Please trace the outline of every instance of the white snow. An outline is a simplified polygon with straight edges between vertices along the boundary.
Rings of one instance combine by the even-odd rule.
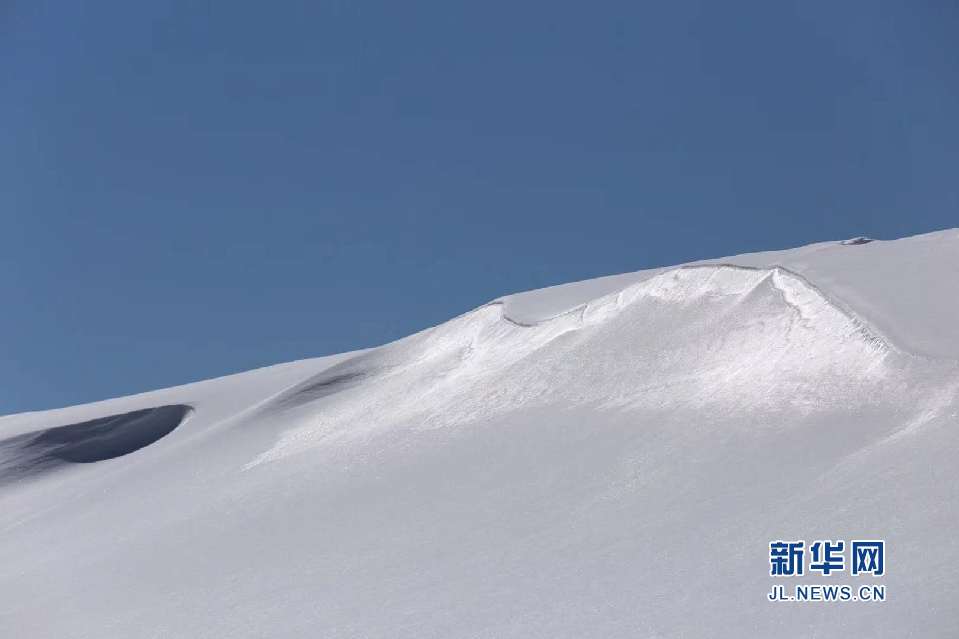
[[[853,637],[959,637],[956,525],[959,521],[955,463],[959,433],[959,230],[888,242],[826,243],[615,276],[503,297],[448,322],[377,349],[277,366],[200,383],[72,408],[0,418],[0,637]],[[887,601],[882,603],[770,604],[768,542],[783,539],[887,539]],[[106,441],[80,422],[165,405],[189,405],[194,412],[163,437],[127,454],[91,463],[43,464],[21,473],[31,434],[75,423],[84,427],[55,431],[87,449]],[[872,583],[849,575],[801,582]]]

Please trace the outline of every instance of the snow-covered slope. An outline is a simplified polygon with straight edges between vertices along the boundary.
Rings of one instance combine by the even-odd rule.
[[[15,637],[950,637],[959,636],[956,524],[959,429],[959,230],[888,242],[830,243],[627,274],[507,296],[426,331],[369,351],[299,362],[87,406],[0,418],[0,636]],[[887,602],[771,603],[765,596],[779,580],[769,577],[768,543],[774,539],[885,539]],[[797,578],[796,583],[876,583],[847,575]]]

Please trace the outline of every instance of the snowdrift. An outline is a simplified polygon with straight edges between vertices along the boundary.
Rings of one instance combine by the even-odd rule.
[[[507,296],[416,335],[367,351],[287,364],[206,382],[68,409],[0,418],[0,571],[0,635],[29,637],[230,636],[417,637],[742,637],[959,636],[959,580],[949,568],[959,557],[955,459],[959,444],[959,232],[953,230],[904,240],[838,242],[646,271]],[[886,602],[795,604],[769,602],[769,541],[787,539],[886,539]],[[23,472],[55,464],[55,472]],[[876,582],[847,576],[843,583]]]

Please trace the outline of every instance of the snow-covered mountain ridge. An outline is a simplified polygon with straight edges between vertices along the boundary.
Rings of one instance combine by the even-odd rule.
[[[83,406],[0,418],[0,625],[3,636],[646,637],[693,636],[957,636],[959,582],[949,568],[959,555],[951,530],[959,520],[954,467],[959,435],[959,230],[887,242],[827,243],[613,276],[503,297],[431,329],[374,349],[289,364]],[[806,605],[769,602],[768,543],[782,539],[885,539],[889,545],[887,602]]]

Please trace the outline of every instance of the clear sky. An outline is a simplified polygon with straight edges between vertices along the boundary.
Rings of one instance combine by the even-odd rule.
[[[954,2],[501,2],[58,2],[7,0],[0,13],[0,413],[61,406],[192,381],[274,363],[376,345],[433,325],[501,294],[658,265],[860,235],[891,238],[959,225],[959,6]]]

